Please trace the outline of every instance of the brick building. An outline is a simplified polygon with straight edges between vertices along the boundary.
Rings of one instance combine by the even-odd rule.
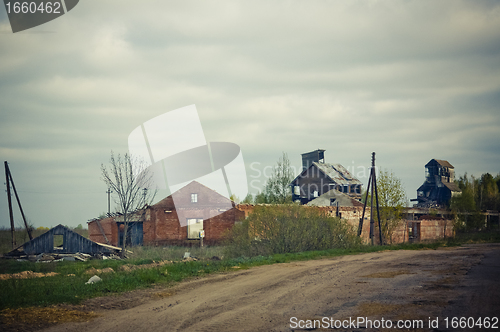
[[[221,241],[225,232],[231,229],[235,222],[244,218],[244,213],[235,208],[232,201],[198,182],[194,181],[155,204],[138,211],[129,217],[130,221],[127,239],[128,245],[182,245],[198,242],[200,231],[203,230],[205,234],[204,240],[205,244],[214,244]],[[92,241],[120,246],[123,240],[123,219],[120,215],[98,220],[94,220],[88,223],[89,236]]]

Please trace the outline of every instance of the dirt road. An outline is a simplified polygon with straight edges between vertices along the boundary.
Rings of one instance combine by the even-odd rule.
[[[476,328],[451,329],[452,317],[500,317],[500,244],[484,244],[434,250],[406,251],[391,251],[356,255],[302,262],[278,264],[212,276],[179,284],[174,288],[159,290],[138,302],[127,296],[110,297],[88,303],[97,307],[101,317],[85,323],[70,323],[54,326],[44,331],[58,332],[63,331],[121,331],[266,331],[327,330],[336,326],[342,331],[377,331],[391,322],[393,331],[464,331],[485,330]],[[114,309],[128,302],[127,309]],[[395,328],[398,323],[412,328]],[[137,302],[135,307],[129,302]],[[500,328],[500,322],[495,325]]]

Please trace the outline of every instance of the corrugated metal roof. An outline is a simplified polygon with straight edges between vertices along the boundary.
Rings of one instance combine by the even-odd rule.
[[[335,207],[338,201],[338,206],[342,207],[349,206],[363,206],[363,203],[362,203],[339,191],[334,189],[331,190],[316,198],[307,203],[308,206],[332,206],[331,199],[335,199],[334,205]]]
[[[445,186],[453,192],[461,192],[461,190],[455,182],[443,182],[444,187]]]
[[[313,166],[314,165],[323,172],[327,176],[336,183],[340,185],[362,184],[363,183],[350,174],[342,165],[338,164],[321,163],[313,162]]]
[[[444,167],[453,168],[455,167],[451,165],[448,161],[444,160],[433,159],[430,161],[425,165],[426,167],[434,161],[438,163],[440,165]]]

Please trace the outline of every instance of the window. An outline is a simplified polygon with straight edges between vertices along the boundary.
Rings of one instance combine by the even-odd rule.
[[[332,206],[336,205],[336,198],[330,198],[330,206]]]
[[[64,235],[54,234],[53,237],[53,246],[55,250],[63,250],[64,242]]]
[[[187,219],[188,229],[188,239],[199,239],[199,232],[204,229],[203,228],[203,219],[199,219],[189,218]]]
[[[197,203],[198,199],[197,195],[196,193],[192,193],[191,196],[191,203]]]
[[[300,195],[300,186],[294,186],[294,194],[298,196]]]

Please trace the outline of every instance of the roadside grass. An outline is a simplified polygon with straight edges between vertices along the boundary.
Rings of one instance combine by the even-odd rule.
[[[191,257],[195,257],[199,259],[208,259],[214,257],[214,256],[222,259],[224,254],[224,248],[220,246],[206,246],[201,248],[197,246],[189,247],[174,246],[164,247],[139,246],[129,249],[133,252],[129,256],[130,260],[135,261],[145,260],[156,261],[168,260],[175,261],[182,259],[185,252],[189,252]]]
[[[19,262],[12,260],[0,260],[0,273],[13,273],[30,270],[36,272],[57,272],[57,276],[28,279],[14,279],[0,280],[0,288],[2,292],[0,299],[0,310],[36,306],[43,307],[61,303],[78,304],[86,299],[113,294],[156,285],[170,286],[177,282],[191,278],[219,272],[235,271],[234,267],[245,269],[255,266],[309,260],[330,257],[390,250],[401,250],[436,249],[440,247],[458,246],[462,244],[492,242],[500,242],[500,232],[492,232],[488,233],[459,234],[455,237],[432,243],[411,243],[383,246],[366,246],[362,245],[351,248],[334,249],[277,254],[267,256],[241,257],[230,259],[219,259],[224,247],[187,248],[179,247],[166,248],[133,248],[134,253],[131,258],[124,260],[92,260],[85,262],[59,262],[45,263]],[[127,272],[119,270],[119,266],[126,264],[142,265],[161,260],[173,260],[171,264],[145,269],[139,269]],[[100,275],[102,281],[95,284],[85,284],[91,276],[84,272],[92,268],[101,269],[112,267],[115,273],[104,273]],[[197,256],[201,260],[184,262],[180,260],[186,250],[193,256]],[[213,255],[219,257],[212,259]]]

